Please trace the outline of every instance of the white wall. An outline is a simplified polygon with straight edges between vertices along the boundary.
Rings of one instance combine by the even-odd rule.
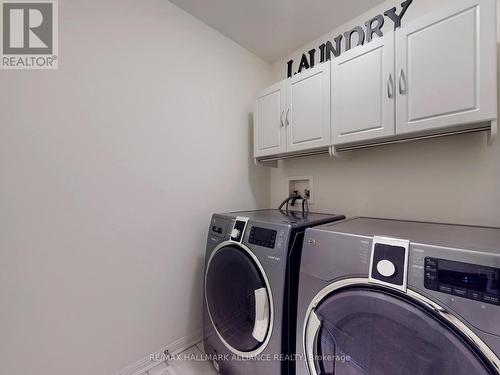
[[[449,137],[351,152],[342,159],[331,159],[327,156],[281,161],[278,169],[273,169],[271,173],[271,205],[279,204],[286,192],[286,177],[300,175],[313,175],[315,192],[313,210],[318,211],[343,213],[349,216],[370,216],[500,226],[500,139],[491,147],[486,147],[486,137],[484,133]],[[293,57],[297,68],[302,53],[318,46],[322,43],[349,29],[394,6],[400,7],[400,1],[391,1],[386,2],[345,25],[341,26],[290,55],[273,64],[274,82],[286,78],[286,62]],[[414,0],[403,19],[403,25],[445,3],[454,1]],[[390,20],[383,29],[393,26]]]
[[[269,169],[254,167],[250,158],[250,119],[255,91],[270,83],[270,66],[165,0],[65,0],[60,2],[60,69],[56,71],[0,71],[0,374],[81,375],[107,375],[178,339],[201,334],[202,271],[206,233],[211,212],[268,206],[269,196]]]

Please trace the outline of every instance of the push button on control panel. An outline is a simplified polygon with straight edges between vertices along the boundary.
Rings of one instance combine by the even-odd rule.
[[[393,276],[396,272],[395,264],[388,260],[383,260],[379,261],[377,265],[377,271],[383,276],[388,278]]]
[[[500,297],[496,295],[484,294],[483,294],[482,298],[483,302],[489,303],[492,304],[500,305]]]
[[[426,276],[426,280],[435,281],[437,280],[437,274],[436,272],[432,272],[426,271],[425,276]]]
[[[441,284],[439,284],[439,291],[444,293],[451,294],[452,292],[452,287],[447,285]]]
[[[453,287],[452,292],[454,295],[462,297],[466,297],[467,295],[467,289],[459,287]]]
[[[234,228],[231,233],[231,238],[232,236],[233,240],[235,240],[239,238],[240,238],[241,231],[235,228]]]
[[[434,269],[438,268],[437,267],[437,259],[431,258],[425,258],[425,265]]]
[[[482,301],[482,293],[480,292],[475,291],[471,290],[468,290],[467,293],[467,298],[476,300],[481,301]]]
[[[214,216],[212,219],[209,229],[210,234],[216,238],[223,239],[227,234],[229,230],[230,226],[230,220],[223,218]]]
[[[424,282],[424,286],[428,289],[434,290],[438,290],[439,289],[439,285],[437,281],[437,260],[436,260],[432,258],[425,258],[425,271],[424,273],[425,277]]]
[[[215,225],[213,226],[212,227],[212,231],[215,233],[222,234],[223,232],[223,228]]]

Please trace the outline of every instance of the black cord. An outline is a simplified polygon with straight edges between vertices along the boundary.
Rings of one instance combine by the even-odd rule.
[[[286,197],[288,198],[284,199],[278,208],[280,210],[282,210],[283,206],[288,203],[288,202],[290,199],[290,197]]]
[[[280,205],[278,209],[281,210],[282,210],[283,206],[285,206],[286,203],[286,211],[288,211],[288,205],[290,201],[294,201],[295,200],[303,198],[299,195],[295,193],[292,193],[290,196],[283,200],[283,201]]]
[[[304,197],[302,201],[302,212],[304,213],[309,212],[309,206],[308,199]],[[307,210],[304,208],[307,207]]]
[[[286,212],[290,211],[289,210],[289,203],[291,202],[292,207],[297,199],[302,199],[302,213],[306,213],[309,212],[309,205],[308,200],[306,197],[302,197],[301,195],[296,192],[295,192],[291,194],[291,195],[284,199],[278,208],[281,211],[283,211],[283,206],[287,205],[286,206]]]

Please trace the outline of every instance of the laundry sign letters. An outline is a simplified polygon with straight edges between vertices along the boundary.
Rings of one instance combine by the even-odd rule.
[[[401,21],[411,3],[412,4],[413,0],[407,0],[401,3],[401,8],[398,15],[398,9],[394,7],[370,19],[364,23],[364,26],[356,26],[342,34],[340,34],[333,39],[333,44],[330,40],[322,44],[318,47],[320,56],[319,63],[331,60],[332,56],[337,57],[341,55],[343,46],[345,52],[355,47],[362,45],[371,41],[375,35],[382,37],[383,33],[382,29],[385,22],[385,16],[393,22],[395,30],[401,27]],[[294,60],[287,61],[287,75],[289,79],[292,75],[313,67],[315,65],[316,49],[312,49],[302,55],[297,72],[293,74],[294,64]]]

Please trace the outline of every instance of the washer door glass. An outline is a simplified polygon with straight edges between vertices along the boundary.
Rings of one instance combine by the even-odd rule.
[[[323,375],[353,375],[357,374],[382,375],[469,375],[492,374],[481,360],[466,343],[466,342],[443,323],[418,305],[392,294],[370,289],[348,289],[331,295],[323,300],[313,312],[321,323],[312,343],[305,343],[313,346],[315,373]]]
[[[218,250],[211,259],[207,268],[205,291],[210,316],[217,331],[226,344],[237,351],[247,353],[259,349],[268,333],[270,322],[269,303],[269,295],[264,277],[258,266],[246,251],[236,245],[228,245]]]

